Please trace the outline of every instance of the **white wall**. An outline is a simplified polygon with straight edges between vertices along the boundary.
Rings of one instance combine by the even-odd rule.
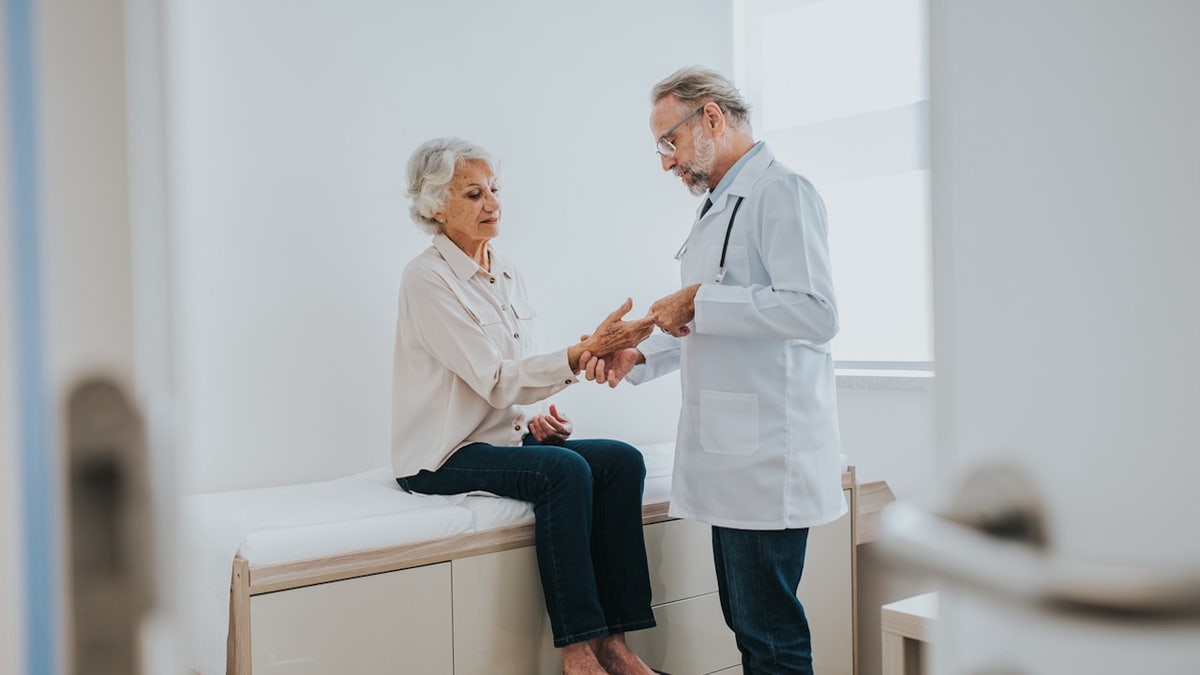
[[[402,268],[428,241],[409,220],[403,192],[404,164],[416,145],[433,136],[452,134],[472,138],[502,158],[505,211],[498,246],[522,264],[541,315],[541,341],[547,350],[572,342],[630,294],[640,315],[655,298],[678,287],[674,253],[689,228],[694,199],[658,166],[648,125],[650,86],[683,64],[701,63],[732,72],[729,0],[681,0],[604,2],[314,3],[309,2],[168,2],[168,126],[175,234],[179,390],[187,445],[181,465],[186,491],[218,490],[322,479],[388,464],[390,373],[397,287]],[[640,443],[672,438],[679,403],[675,378],[650,385],[613,391],[577,386],[560,396],[560,407],[575,419],[578,435],[609,434]]]
[[[860,483],[885,480],[898,497],[912,497],[930,494],[933,489],[935,455],[934,440],[934,382],[932,378],[867,378],[839,376],[838,395],[839,419],[843,451],[849,462],[857,467],[857,477]]]

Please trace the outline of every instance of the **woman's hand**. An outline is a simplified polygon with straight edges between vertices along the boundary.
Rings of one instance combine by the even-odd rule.
[[[580,342],[568,348],[568,360],[570,369],[576,373],[588,363],[592,356],[607,357],[614,352],[637,345],[652,333],[654,328],[653,318],[648,316],[634,321],[625,321],[621,318],[632,309],[632,300],[628,298],[620,307],[609,314],[593,333],[582,337]]]
[[[649,316],[631,321],[626,321],[622,318],[632,309],[632,300],[628,298],[620,307],[609,315],[597,327],[581,344],[584,350],[596,356],[606,356],[614,352],[635,346],[649,336],[653,332],[654,318]]]
[[[573,430],[573,426],[567,417],[559,412],[554,404],[550,404],[549,415],[540,415],[532,418],[528,424],[528,429],[539,443],[556,443],[568,440]]]

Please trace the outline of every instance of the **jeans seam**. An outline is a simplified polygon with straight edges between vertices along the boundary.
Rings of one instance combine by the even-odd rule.
[[[606,636],[610,634],[609,627],[603,627],[566,635],[560,638],[556,637],[554,640],[556,647],[561,647],[574,643]]]
[[[635,621],[628,621],[611,624],[607,627],[610,633],[615,633],[636,630],[640,630],[653,627],[657,625],[656,619],[652,617],[651,618]]]

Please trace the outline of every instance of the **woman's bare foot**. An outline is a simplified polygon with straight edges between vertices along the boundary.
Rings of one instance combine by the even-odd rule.
[[[601,665],[610,673],[614,675],[653,675],[654,671],[649,668],[637,655],[630,650],[625,641],[624,634],[618,633],[594,640],[591,643],[593,652]]]
[[[587,641],[566,646],[562,649],[563,675],[610,675],[597,659],[592,647]]]

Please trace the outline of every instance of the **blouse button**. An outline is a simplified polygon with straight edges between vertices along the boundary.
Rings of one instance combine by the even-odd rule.
[[[489,280],[489,282],[493,284],[496,283],[496,278],[494,277],[490,277]]]
[[[514,333],[513,336],[514,338],[518,338],[520,337],[519,333]]]
[[[521,429],[521,425],[520,423],[516,423],[513,428],[515,429],[513,430],[520,431]]]

